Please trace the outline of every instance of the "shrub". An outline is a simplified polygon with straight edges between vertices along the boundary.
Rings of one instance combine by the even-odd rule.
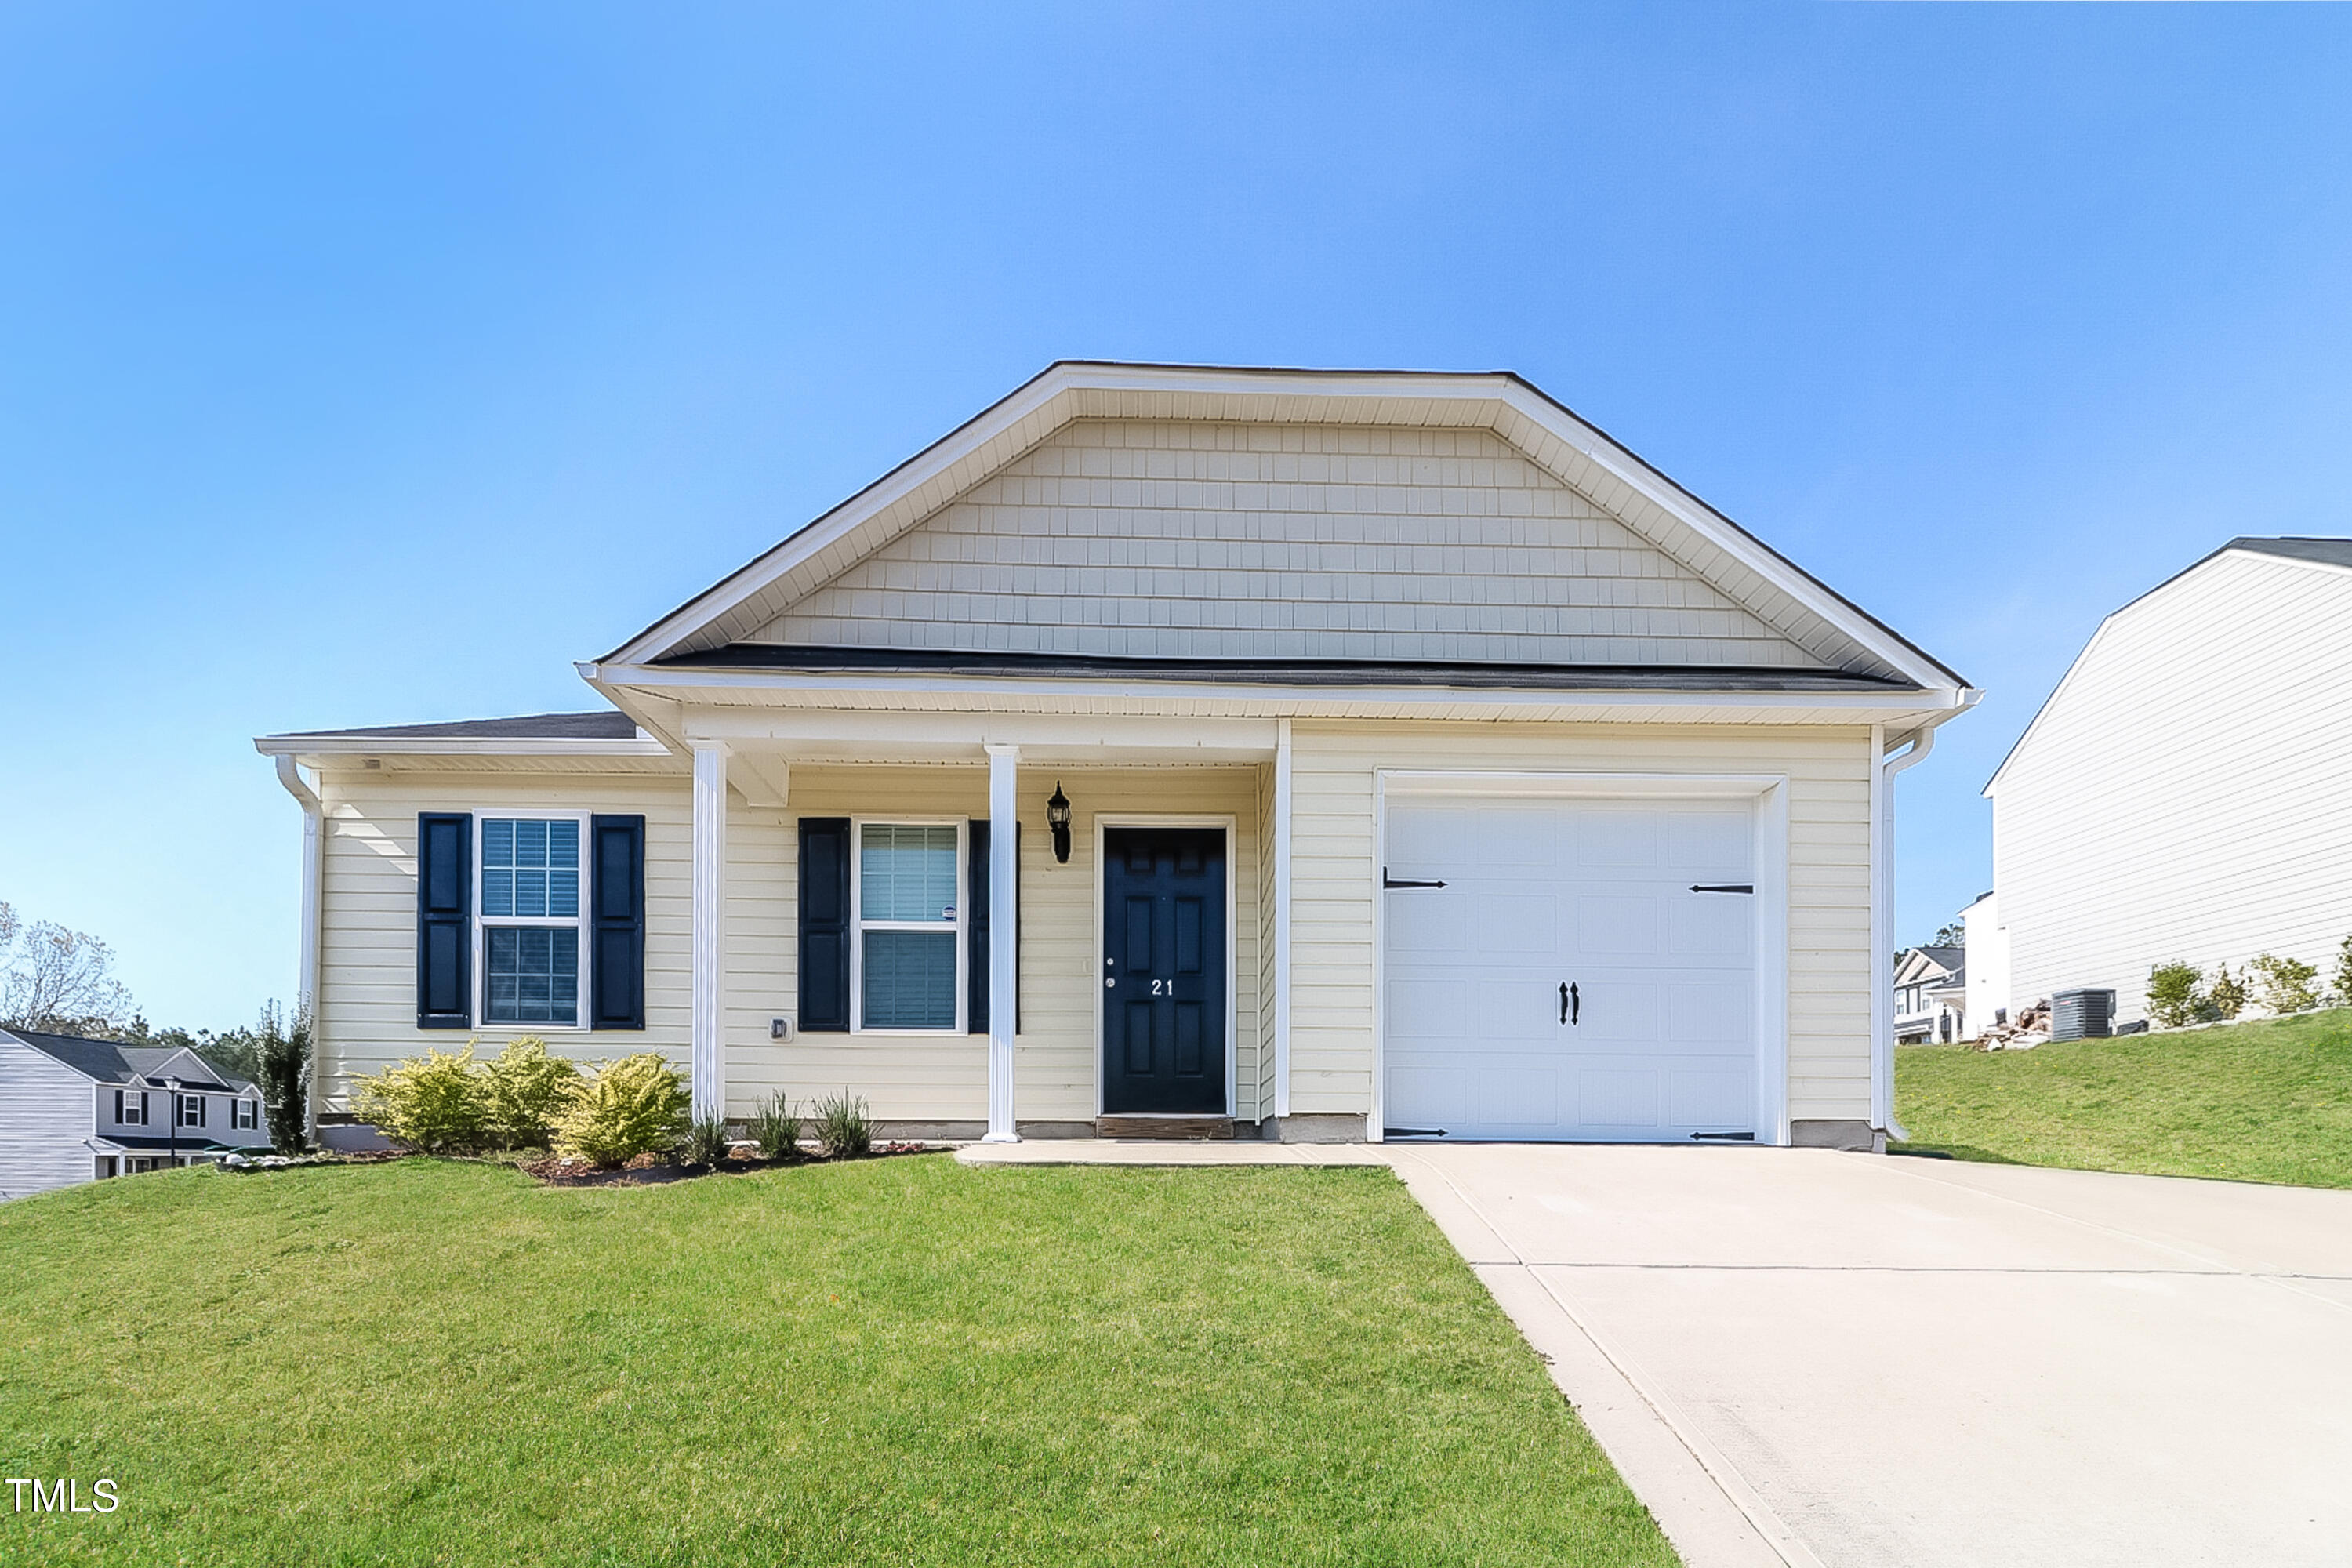
[[[2305,1011],[2315,1006],[2319,999],[2315,967],[2302,961],[2263,953],[2253,959],[2249,966],[2263,1005],[2275,1014],[2285,1015]]]
[[[2336,1005],[2341,1006],[2352,1006],[2352,936],[2347,936],[2340,945],[2335,965],[2332,987]]]
[[[549,1055],[544,1039],[526,1036],[513,1039],[495,1059],[480,1068],[478,1083],[484,1135],[488,1142],[501,1148],[542,1147],[549,1142],[553,1126],[580,1083],[578,1069],[569,1059]]]
[[[2218,1020],[2233,1019],[2242,1012],[2247,1000],[2247,991],[2242,977],[2232,977],[2225,965],[2217,966],[2216,977],[2205,994],[2203,1014]]]
[[[265,1115],[275,1152],[286,1155],[301,1154],[309,1146],[312,1020],[307,1005],[298,1005],[283,1022],[274,1001],[263,1009],[253,1046],[255,1076],[262,1091]]]
[[[729,1157],[732,1140],[724,1117],[696,1118],[688,1127],[680,1145],[680,1152],[684,1164],[717,1167],[723,1164]]]
[[[829,1158],[861,1156],[870,1152],[873,1133],[865,1100],[842,1093],[819,1101],[814,1108],[811,1130],[823,1153]]]
[[[2158,1024],[2168,1027],[2179,1027],[2198,1020],[2206,1001],[2200,988],[2203,977],[2201,970],[2184,962],[2175,961],[2155,966],[2150,973],[2146,990],[2148,1014]]]
[[[614,1061],[575,1088],[555,1126],[556,1146],[563,1152],[581,1155],[601,1166],[619,1165],[636,1155],[668,1148],[682,1131],[690,1098],[680,1076],[658,1053],[641,1053]]]
[[[750,1121],[749,1131],[763,1157],[772,1160],[788,1160],[800,1158],[801,1118],[790,1100],[781,1095],[771,1095],[758,1106]]]
[[[462,1052],[447,1053],[429,1047],[424,1058],[404,1060],[381,1073],[358,1079],[354,1105],[356,1114],[376,1125],[387,1136],[422,1151],[436,1152],[472,1151],[482,1146],[485,1137],[483,1106],[472,1042]]]

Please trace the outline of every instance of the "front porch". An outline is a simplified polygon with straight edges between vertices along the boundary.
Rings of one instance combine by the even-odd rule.
[[[694,755],[690,972],[695,1114],[743,1118],[772,1095],[801,1102],[849,1092],[891,1136],[990,1140],[1150,1134],[1254,1137],[1285,1113],[1275,869],[1279,861],[1285,725],[1277,721],[742,710],[681,713],[678,732]]]

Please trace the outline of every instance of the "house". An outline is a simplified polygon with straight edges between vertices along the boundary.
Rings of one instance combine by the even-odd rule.
[[[1969,968],[1995,1005],[2012,1011],[2070,988],[2114,989],[2119,1020],[2142,1015],[2150,967],[2179,959],[2211,971],[2266,952],[2309,962],[2325,975],[2352,926],[2352,539],[2240,538],[2112,614],[2103,623],[1984,789],[1992,803],[1995,891],[1969,918]]]
[[[1928,945],[1906,949],[1895,955],[1894,969],[1894,1032],[1897,1044],[1947,1043],[1969,1037],[1966,1031],[1967,983],[1964,947]]]
[[[253,1083],[223,1073],[186,1048],[146,1047],[16,1028],[0,1031],[0,1200],[109,1176],[217,1160],[231,1151],[268,1149],[269,1144],[260,1092]]]
[[[321,1115],[345,1115],[353,1078],[431,1047],[541,1034],[580,1058],[659,1048],[690,1072],[698,1113],[743,1117],[767,1096],[860,1095],[891,1134],[995,1138],[1179,1132],[1285,1138],[1734,1139],[1871,1147],[1889,1123],[1888,885],[1893,781],[1978,694],[1961,679],[1516,375],[1244,370],[1061,363],[579,672],[606,705],[590,713],[266,736],[257,742],[306,812],[304,984],[315,1001]]]

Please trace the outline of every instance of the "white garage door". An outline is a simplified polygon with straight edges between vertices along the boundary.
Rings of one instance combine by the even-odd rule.
[[[1444,1132],[1448,1138],[1680,1142],[1757,1131],[1754,837],[1750,805],[1735,800],[1581,801],[1407,798],[1388,805],[1385,883],[1444,882],[1444,887],[1385,887],[1385,1124],[1397,1134]]]

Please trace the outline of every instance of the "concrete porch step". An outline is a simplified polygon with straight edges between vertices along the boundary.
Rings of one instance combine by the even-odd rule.
[[[1232,1140],[1235,1135],[1233,1119],[1222,1116],[1176,1115],[1104,1115],[1096,1120],[1097,1137],[1109,1139],[1179,1141]]]

